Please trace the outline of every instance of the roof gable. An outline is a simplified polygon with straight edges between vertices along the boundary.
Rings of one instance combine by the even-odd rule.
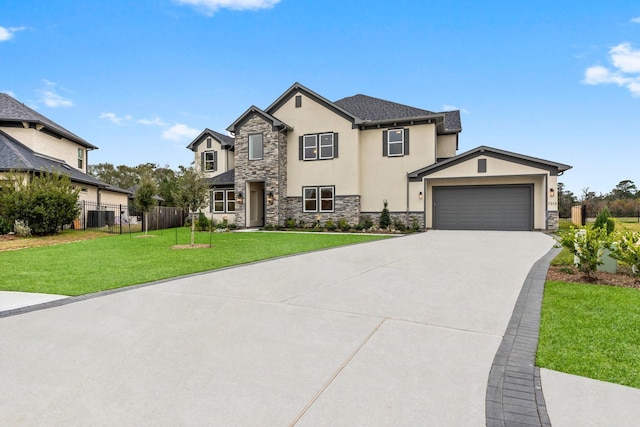
[[[420,181],[424,177],[439,171],[453,166],[482,155],[537,168],[549,171],[552,175],[556,175],[572,168],[571,166],[564,164],[498,149],[486,146],[480,146],[476,148],[448,159],[444,161],[433,164],[410,173],[408,174],[410,181]]]
[[[233,137],[226,135],[220,133],[207,128],[206,128],[186,147],[194,152],[198,150],[197,149],[198,145],[204,141],[206,137],[210,137],[220,143],[222,149],[229,149],[234,147],[235,141]]]
[[[354,127],[362,122],[360,118],[325,98],[315,92],[296,82],[268,107],[267,107],[265,111],[271,114],[273,114],[294,96],[299,93],[303,94],[314,101],[349,121],[351,121]]]
[[[274,129],[283,130],[292,130],[293,128],[264,111],[254,105],[247,110],[226,129],[227,131],[235,133],[237,127],[252,115],[256,114],[262,117],[266,121],[272,124]]]
[[[40,125],[47,129],[50,133],[66,138],[89,149],[95,149],[98,148],[63,127],[8,95],[0,92],[0,121],[19,123],[24,122],[36,125]]]

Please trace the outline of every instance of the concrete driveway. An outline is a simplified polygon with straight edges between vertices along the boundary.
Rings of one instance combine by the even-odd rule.
[[[485,395],[489,370],[529,268],[553,246],[553,238],[540,233],[432,231],[422,234],[301,255],[179,279],[34,312],[0,319],[0,425],[254,425],[258,426],[449,425],[485,425]]]

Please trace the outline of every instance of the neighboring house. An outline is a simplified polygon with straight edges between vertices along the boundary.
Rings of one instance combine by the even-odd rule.
[[[432,229],[555,230],[558,222],[557,176],[571,167],[567,165],[488,147],[479,147],[458,155],[458,135],[462,131],[459,111],[434,112],[362,95],[356,95],[332,102],[296,82],[265,110],[252,106],[227,128],[234,138],[206,130],[188,146],[196,153],[196,162],[208,175],[212,188],[211,213],[233,216],[238,227],[249,227],[283,224],[289,217],[308,224],[343,218],[355,225],[365,214],[377,222],[385,200],[394,219],[410,226],[415,220],[423,227]],[[201,148],[210,137],[210,149]]]
[[[54,171],[69,175],[73,184],[80,188],[79,201],[93,202],[98,206],[109,204],[126,206],[129,192],[104,183],[87,174],[88,152],[98,148],[6,94],[0,93],[0,180],[10,172],[25,174],[35,174]]]

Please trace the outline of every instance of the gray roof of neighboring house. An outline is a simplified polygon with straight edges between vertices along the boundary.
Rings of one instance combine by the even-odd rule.
[[[385,100],[361,94],[353,95],[334,102],[334,104],[366,122],[380,122],[443,115],[444,117],[444,132],[447,133],[461,131],[461,127],[460,114],[458,110],[438,113]]]
[[[186,147],[193,151],[197,151],[197,145],[202,141],[205,136],[209,136],[217,140],[221,145],[222,149],[229,148],[233,148],[235,144],[235,140],[233,137],[219,133],[208,128],[206,128]]]
[[[25,122],[37,124],[41,125],[50,132],[66,138],[83,146],[89,149],[94,149],[98,148],[61,126],[51,120],[8,95],[4,93],[0,93],[0,121],[17,122],[15,123]]]
[[[39,154],[35,152],[7,134],[0,130],[0,171],[7,172],[11,171],[22,172],[51,172],[53,171],[69,175],[72,181],[95,186],[117,192],[126,193],[130,193],[126,190],[122,189],[104,183],[95,178],[67,165],[64,161]]]
[[[572,166],[539,158],[532,157],[487,146],[480,146],[473,149],[455,156],[443,161],[435,163],[423,168],[417,170],[408,174],[410,180],[415,181],[420,179],[433,173],[447,168],[468,160],[478,156],[483,155],[534,167],[541,168],[557,173],[561,173],[572,168]]]
[[[235,168],[214,177],[205,179],[209,186],[209,187],[227,185],[233,185],[235,181]]]

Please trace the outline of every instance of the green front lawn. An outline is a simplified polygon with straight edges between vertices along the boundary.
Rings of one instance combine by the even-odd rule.
[[[186,244],[190,242],[190,232],[186,227],[148,233],[156,237],[137,238],[141,233],[120,235],[91,240],[11,251],[0,252],[0,290],[46,293],[75,296],[168,278],[297,253],[350,244],[373,241],[384,237],[372,235],[331,234],[319,233],[308,234],[249,232],[223,233],[197,233],[196,244],[208,244],[211,236],[213,247],[197,249],[171,249],[174,244]]]
[[[546,283],[541,318],[540,337],[537,356],[537,365],[541,367],[604,381],[640,388],[640,291],[636,289],[596,285],[577,284],[550,281]]]

